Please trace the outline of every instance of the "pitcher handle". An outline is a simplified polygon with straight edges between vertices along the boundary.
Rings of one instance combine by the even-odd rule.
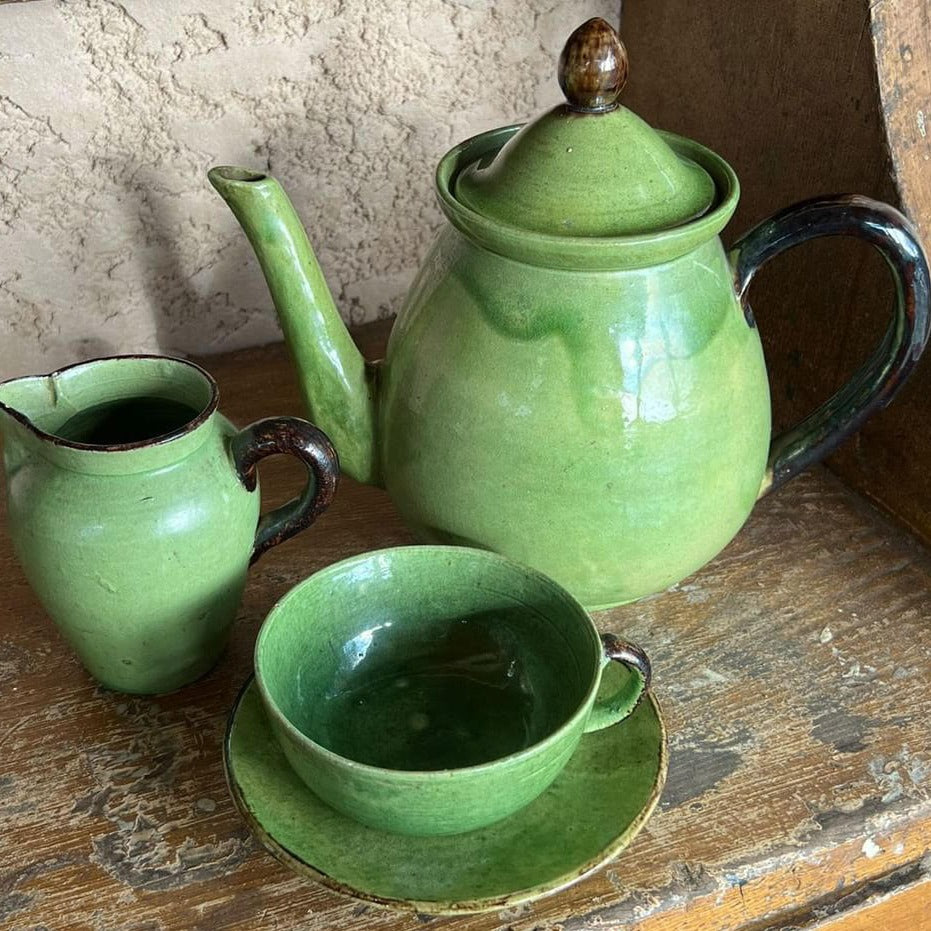
[[[877,249],[889,265],[895,285],[894,316],[879,346],[847,383],[800,423],[772,438],[766,473],[758,497],[780,486],[834,450],[847,437],[857,431],[870,416],[887,405],[902,386],[924,350],[929,334],[929,265],[914,226],[898,211],[883,203],[859,195],[836,195],[800,202],[763,221],[735,243],[728,256],[735,273],[735,287],[749,325],[756,326],[745,294],[757,270],[774,256],[811,239],[836,235],[853,235],[864,239]]]
[[[269,549],[308,527],[323,513],[332,501],[338,484],[339,466],[337,453],[325,434],[313,425],[299,418],[279,417],[260,420],[246,427],[231,439],[231,452],[240,481],[251,493],[257,486],[257,464],[265,457],[278,454],[292,454],[303,462],[308,472],[308,480],[301,494],[261,517],[258,523],[250,565]]]

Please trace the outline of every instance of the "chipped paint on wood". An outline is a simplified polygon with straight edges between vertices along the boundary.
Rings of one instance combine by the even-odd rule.
[[[887,874],[861,886],[857,891],[834,901],[811,909],[811,916],[817,922],[813,925],[805,925],[814,931],[907,931],[931,931],[931,879],[929,879],[928,866],[923,860]]]

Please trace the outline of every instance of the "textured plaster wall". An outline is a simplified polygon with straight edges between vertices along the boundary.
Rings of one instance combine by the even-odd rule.
[[[93,355],[130,351],[210,353],[279,339],[271,303],[253,258],[229,211],[205,180],[210,165],[230,162],[270,170],[285,186],[303,216],[344,316],[355,323],[392,313],[441,221],[432,193],[432,167],[445,149],[468,134],[523,118],[559,98],[553,67],[567,32],[590,15],[616,16],[617,0],[296,0],[75,0],[0,4],[0,378],[43,370]]]

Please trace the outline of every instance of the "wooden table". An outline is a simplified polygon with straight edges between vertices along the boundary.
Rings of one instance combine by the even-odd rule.
[[[621,929],[693,931],[810,928],[931,930],[931,750],[928,739],[931,714],[931,555],[827,472],[817,469],[761,503],[740,535],[713,564],[664,594],[595,617],[599,624],[625,633],[649,649],[670,731],[670,775],[660,807],[641,835],[618,859],[576,886],[523,908],[481,916],[429,920],[430,927],[463,929]],[[39,607],[15,562],[5,532],[0,540],[0,925],[10,929],[165,931],[169,929],[416,929],[429,921],[368,906],[291,875],[253,840],[233,809],[224,781],[220,747],[230,705],[250,670],[255,631],[272,603],[299,579],[339,558],[375,547],[410,542],[385,493],[344,480],[334,505],[312,530],[272,551],[254,567],[230,650],[210,676],[172,696],[140,698],[108,693],[90,681]],[[221,408],[237,422],[300,410],[295,383],[281,346],[206,360],[222,386]],[[287,462],[271,462],[262,474],[269,505],[289,495],[300,477]],[[362,331],[362,345],[381,344],[383,326]]]

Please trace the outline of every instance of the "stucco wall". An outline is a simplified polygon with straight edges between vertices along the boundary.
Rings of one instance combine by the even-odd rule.
[[[124,351],[215,352],[279,339],[271,303],[247,245],[226,207],[205,181],[209,165],[230,162],[270,170],[285,185],[305,221],[345,318],[358,322],[393,312],[441,220],[432,194],[432,166],[449,145],[477,131],[521,119],[559,98],[553,67],[566,34],[589,15],[615,16],[617,0],[196,0],[71,1],[0,4],[0,379],[97,355]]]

